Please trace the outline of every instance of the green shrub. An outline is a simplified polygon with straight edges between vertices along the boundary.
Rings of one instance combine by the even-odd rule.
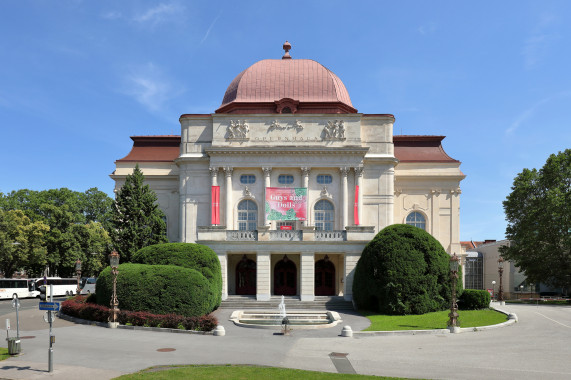
[[[220,262],[215,252],[210,248],[203,245],[191,243],[168,243],[164,244],[158,244],[145,247],[135,253],[132,258],[133,263],[152,265],[172,265],[181,267],[194,269],[198,271],[212,283],[212,290],[216,296],[212,301],[213,310],[219,306],[221,301],[222,284],[221,269]]]
[[[473,310],[484,309],[489,308],[491,297],[487,290],[481,290],[465,289],[460,297],[459,296],[458,305],[459,309],[464,310]]]
[[[193,269],[179,267],[171,265],[151,265],[127,263],[119,265],[119,273],[117,279],[117,294],[119,302],[119,308],[131,311],[145,311],[160,314],[167,314],[172,313],[187,316],[199,316],[207,314],[213,311],[213,300],[216,300],[219,293],[215,293],[211,284],[201,273]],[[102,271],[97,280],[97,291],[96,295],[98,304],[108,306],[112,295],[112,277],[110,267]]]
[[[411,314],[420,314],[447,309],[451,297],[449,261],[450,257],[438,241],[425,231],[419,228],[407,225],[391,225],[379,232],[371,242],[365,247],[356,267],[353,284],[353,299],[358,308],[388,314],[400,315]],[[462,292],[461,285],[458,289],[458,294]]]

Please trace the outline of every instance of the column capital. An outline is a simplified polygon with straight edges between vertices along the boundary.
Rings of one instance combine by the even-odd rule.
[[[262,167],[263,172],[266,177],[269,177],[271,175],[272,169],[271,167]]]
[[[233,171],[234,168],[232,167],[226,167],[222,170],[224,170],[226,177],[230,177],[232,175]]]
[[[355,175],[359,177],[362,177],[364,168],[362,167],[364,166],[356,166],[358,167],[354,167]]]
[[[216,176],[218,174],[219,168],[217,167],[210,167],[209,169],[211,176]]]
[[[311,170],[311,168],[307,167],[301,167],[300,169],[302,173],[303,176],[308,176]]]
[[[341,173],[343,177],[346,177],[347,176],[350,169],[349,167],[341,167],[339,168]]]

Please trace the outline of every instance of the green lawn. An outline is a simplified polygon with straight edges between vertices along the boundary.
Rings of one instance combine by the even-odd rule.
[[[195,380],[208,379],[245,379],[249,380],[258,379],[286,380],[295,379],[321,380],[352,379],[368,379],[383,380],[398,379],[400,378],[341,374],[290,369],[241,365],[207,366],[197,365],[195,366],[165,367],[157,367],[151,368],[132,374],[126,375],[116,378],[121,380],[150,379],[156,380],[165,379],[191,379]]]
[[[8,353],[8,349],[6,348],[1,348],[0,346],[0,361],[4,360],[10,357],[10,355]]]
[[[449,310],[434,312],[421,315],[411,315],[399,316],[381,315],[366,311],[359,311],[371,321],[371,326],[363,331],[385,331],[408,330],[418,330],[443,329],[447,327],[448,317]],[[507,316],[491,309],[485,309],[483,310],[459,310],[459,320],[460,327],[475,327],[493,325],[507,321]]]

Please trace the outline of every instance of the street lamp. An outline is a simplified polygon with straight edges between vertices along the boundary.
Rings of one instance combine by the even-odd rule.
[[[80,293],[80,286],[81,268],[81,262],[78,258],[75,264],[75,268],[77,279],[77,285],[76,294],[79,295]]]
[[[494,279],[492,282],[493,289],[493,293],[492,291],[493,298],[495,298],[495,286],[496,282]]]
[[[504,260],[501,256],[498,260],[498,264],[499,280],[500,281],[499,285],[499,289],[498,300],[500,303],[500,305],[505,305],[504,297],[503,292],[503,284],[502,279],[504,268]]]
[[[520,285],[519,287],[520,289],[520,293],[519,298],[521,298],[521,295],[523,291],[524,285]]]
[[[458,324],[457,319],[459,315],[457,311],[458,309],[456,301],[456,285],[458,277],[459,257],[454,253],[450,258],[450,275],[451,279],[452,295],[450,310],[449,316],[448,327],[451,332],[458,332]]]
[[[109,327],[116,328],[118,324],[117,319],[118,306],[119,304],[117,297],[116,287],[118,271],[118,267],[120,258],[120,256],[115,250],[109,255],[111,270],[112,268],[113,282],[113,289],[112,298],[110,304],[112,308],[112,314],[109,319]]]
[[[535,284],[531,283],[529,284],[530,288],[530,302],[532,298],[532,293],[533,285]]]

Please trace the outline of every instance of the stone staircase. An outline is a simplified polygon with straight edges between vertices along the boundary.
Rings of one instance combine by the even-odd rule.
[[[353,311],[353,306],[351,301],[347,301],[341,296],[316,296],[314,302],[301,302],[298,296],[284,296],[284,302],[287,310],[320,310],[343,311]],[[227,299],[221,302],[219,309],[246,310],[258,309],[263,310],[278,310],[278,306],[281,301],[281,296],[272,296],[269,301],[257,301],[255,296],[229,295]]]

